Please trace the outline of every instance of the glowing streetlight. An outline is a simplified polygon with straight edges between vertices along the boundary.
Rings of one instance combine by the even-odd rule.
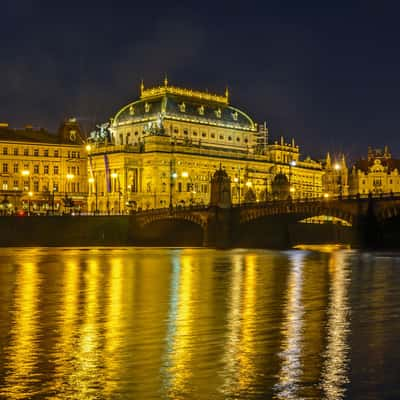
[[[87,144],[85,148],[88,153],[91,151],[91,145],[89,144]]]
[[[324,193],[324,197],[325,199],[329,198],[329,194],[328,193]]]
[[[120,214],[120,202],[121,194],[120,187],[120,183],[118,175],[118,173],[114,172],[112,174],[111,172],[111,177],[115,180],[117,181],[118,185],[118,214]],[[114,192],[116,185],[114,181],[114,183]]]
[[[30,217],[31,207],[31,199],[33,195],[34,194],[30,191],[29,190],[28,197],[29,195],[28,200],[28,214]]]
[[[251,181],[247,181],[246,184],[247,187],[250,188],[252,187],[252,182]]]
[[[339,163],[335,163],[334,168],[338,173],[338,178],[339,194],[340,200],[342,197],[342,176],[340,172],[341,168],[341,165]]]

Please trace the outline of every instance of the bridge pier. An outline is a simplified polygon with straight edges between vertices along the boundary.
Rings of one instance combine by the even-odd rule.
[[[222,208],[215,206],[209,208],[209,213],[208,222],[204,230],[203,242],[203,246],[208,247],[212,247],[221,249],[226,248],[232,247],[232,217],[231,219],[232,210],[229,208]]]

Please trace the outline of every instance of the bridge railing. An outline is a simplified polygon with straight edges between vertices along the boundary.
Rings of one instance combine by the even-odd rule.
[[[342,196],[317,197],[311,198],[303,198],[280,200],[273,200],[254,202],[250,202],[232,205],[233,208],[237,208],[272,207],[288,205],[301,204],[328,204],[332,202],[341,201],[357,201],[361,200],[363,201],[371,199],[379,200],[380,199],[387,199],[400,200],[400,192],[393,193],[371,194],[361,194]]]

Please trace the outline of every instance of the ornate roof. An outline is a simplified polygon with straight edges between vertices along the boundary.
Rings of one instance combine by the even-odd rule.
[[[163,86],[145,89],[142,82],[141,89],[141,95],[140,99],[125,106],[117,112],[113,120],[113,126],[118,126],[124,124],[146,122],[160,118],[191,122],[209,125],[254,131],[256,130],[256,125],[252,119],[244,112],[236,108],[229,105],[229,94],[227,89],[224,96],[189,89],[185,89],[173,86],[169,86],[166,79]]]

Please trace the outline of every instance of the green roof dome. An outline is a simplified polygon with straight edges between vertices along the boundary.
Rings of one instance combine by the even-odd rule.
[[[256,131],[256,125],[252,119],[244,112],[228,104],[228,91],[222,96],[170,86],[167,83],[163,86],[147,89],[142,86],[141,95],[140,99],[125,106],[117,112],[113,120],[113,126],[122,124],[146,122],[159,118],[161,116],[165,119],[170,119],[231,128],[252,131]]]

